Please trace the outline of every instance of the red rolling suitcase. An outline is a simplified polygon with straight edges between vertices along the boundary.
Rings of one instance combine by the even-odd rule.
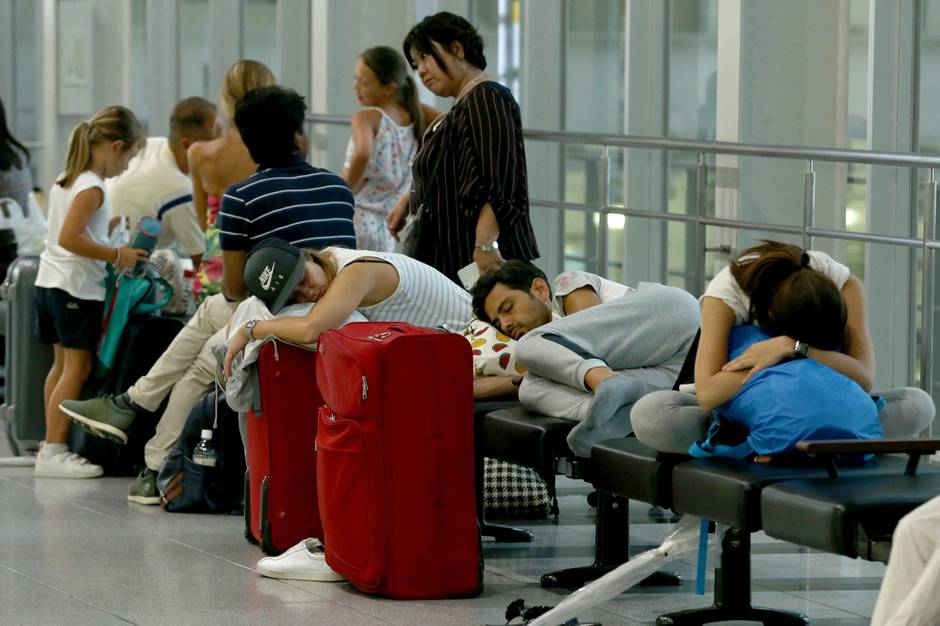
[[[246,539],[253,543],[258,543],[266,554],[279,554],[306,538],[315,537],[322,540],[323,534],[317,503],[315,442],[317,430],[317,410],[323,403],[316,381],[316,351],[277,341],[272,341],[262,347],[257,364],[260,386],[261,414],[249,411],[246,419],[248,470],[246,475],[245,504]]]
[[[481,592],[483,565],[475,501],[473,435],[472,369],[470,345],[461,335],[399,323],[351,323],[340,329],[327,331],[319,338],[317,376],[324,399],[317,438],[318,496],[325,534],[324,545],[328,564],[361,591],[405,599],[436,598],[473,595]]]

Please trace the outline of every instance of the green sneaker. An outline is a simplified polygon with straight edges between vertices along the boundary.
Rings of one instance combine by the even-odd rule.
[[[73,421],[82,428],[94,435],[126,444],[128,439],[126,432],[130,427],[136,415],[135,410],[128,408],[124,408],[118,405],[112,395],[88,400],[66,400],[60,403],[59,408]]]
[[[144,505],[156,505],[160,504],[160,494],[156,485],[156,472],[146,467],[132,483],[131,483],[127,497],[128,501]]]

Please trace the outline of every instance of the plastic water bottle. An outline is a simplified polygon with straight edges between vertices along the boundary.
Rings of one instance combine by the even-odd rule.
[[[162,224],[156,219],[151,217],[142,217],[139,222],[136,233],[130,246],[131,248],[144,249],[149,253],[152,252],[162,234],[163,230]],[[132,273],[137,276],[143,271],[146,265],[145,261],[139,261],[135,266]]]
[[[201,439],[194,449],[192,461],[196,464],[210,467],[214,467],[217,463],[217,455],[212,443],[213,430],[204,428],[201,432]]]

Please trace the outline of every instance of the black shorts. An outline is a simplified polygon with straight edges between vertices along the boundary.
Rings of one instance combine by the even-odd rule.
[[[35,302],[36,314],[34,326],[34,332],[40,342],[47,344],[61,344],[64,348],[95,351],[100,337],[104,305],[102,301],[78,299],[61,289],[37,287],[35,293]]]

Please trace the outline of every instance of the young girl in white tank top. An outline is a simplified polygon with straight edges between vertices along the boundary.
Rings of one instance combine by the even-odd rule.
[[[54,362],[45,382],[45,408],[46,434],[35,463],[35,476],[58,478],[92,478],[102,474],[102,468],[69,451],[67,441],[70,425],[68,417],[59,406],[62,401],[77,399],[94,366],[94,355],[100,332],[105,296],[104,283],[109,262],[118,268],[129,268],[147,257],[146,251],[127,247],[114,248],[108,243],[110,210],[103,180],[121,174],[146,139],[134,113],[123,107],[111,105],[74,128],[70,140],[66,168],[49,193],[48,225],[49,231],[48,243],[40,258],[35,295],[36,310],[35,331],[38,341],[53,346]]]

